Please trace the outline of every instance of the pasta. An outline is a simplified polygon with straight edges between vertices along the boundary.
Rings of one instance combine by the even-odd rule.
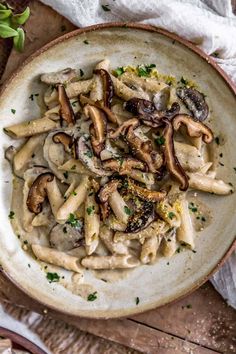
[[[16,234],[21,233],[19,238],[28,242],[23,248],[32,252],[39,260],[81,275],[85,269],[92,270],[91,274],[107,273],[116,274],[122,273],[122,269],[131,269],[156,262],[160,256],[173,257],[182,248],[194,250],[199,229],[196,225],[196,220],[206,221],[206,216],[201,208],[196,191],[200,191],[224,196],[233,192],[232,185],[217,178],[217,163],[213,132],[205,123],[210,111],[204,96],[192,84],[174,77],[160,74],[154,64],[120,67],[111,70],[109,60],[105,59],[95,65],[92,77],[85,80],[78,80],[77,70],[68,68],[57,72],[42,74],[41,79],[47,87],[43,97],[47,110],[42,117],[6,127],[4,132],[15,139],[29,138],[17,149],[11,147],[6,156],[11,163],[16,185],[21,186],[12,198],[12,207],[22,205],[12,225]]]

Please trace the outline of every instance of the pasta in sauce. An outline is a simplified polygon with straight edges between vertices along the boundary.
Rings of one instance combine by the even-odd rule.
[[[92,78],[78,81],[76,70],[68,69],[59,72],[42,75],[41,80],[49,85],[44,97],[48,111],[40,118],[6,127],[4,131],[14,139],[28,138],[17,151],[10,147],[6,154],[11,162],[14,177],[11,218],[15,233],[20,236],[26,250],[30,250],[41,261],[81,274],[85,268],[100,272],[113,269],[130,269],[155,262],[158,253],[171,258],[181,244],[194,251],[195,232],[190,215],[196,208],[193,202],[189,204],[186,197],[189,190],[226,195],[232,192],[232,186],[216,178],[216,164],[212,160],[213,133],[205,122],[210,111],[203,95],[195,86],[182,78],[178,83],[175,78],[159,75],[154,64],[110,70],[108,60],[104,60],[95,67]]]

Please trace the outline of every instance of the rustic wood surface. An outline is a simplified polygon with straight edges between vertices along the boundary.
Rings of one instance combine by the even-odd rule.
[[[117,320],[96,320],[78,319],[60,314],[45,308],[25,295],[1,275],[0,280],[0,293],[5,301],[12,302],[48,316],[61,320],[74,325],[80,329],[96,335],[128,346],[145,353],[172,354],[177,353],[181,354],[188,353],[204,354],[211,353],[236,353],[236,312],[225,303],[211,285],[207,283],[192,294],[180,301],[130,318]],[[27,34],[26,49],[23,54],[19,54],[12,50],[2,79],[2,83],[16,67],[27,57],[37,49],[51,40],[76,28],[72,24],[49,8],[36,1],[31,1],[32,16],[26,25]],[[236,10],[236,0],[233,0],[233,4]]]

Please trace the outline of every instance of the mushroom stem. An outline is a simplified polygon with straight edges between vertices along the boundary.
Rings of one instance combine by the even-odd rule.
[[[180,114],[176,116],[175,116],[173,120],[173,127],[176,131],[182,126],[180,125],[185,125],[187,132],[190,137],[197,138],[201,137],[204,142],[208,144],[212,142],[213,138],[213,134],[210,128],[208,127],[203,123],[198,121],[194,121],[191,116],[190,116],[186,114]]]
[[[60,105],[60,114],[63,120],[69,125],[74,125],[75,123],[75,117],[74,112],[72,108],[64,86],[60,84],[58,87],[58,98]]]
[[[109,109],[111,106],[112,98],[114,94],[114,88],[113,83],[109,74],[105,69],[97,69],[93,71],[95,72],[94,73],[100,76],[102,80],[103,88],[103,98],[104,106],[108,107]]]
[[[153,191],[142,187],[136,184],[133,180],[129,179],[128,180],[128,190],[133,194],[144,200],[152,202],[155,202],[163,200],[166,197],[167,193],[166,191]]]
[[[184,191],[185,190],[187,190],[188,186],[188,178],[178,160],[175,154],[175,152],[173,140],[173,128],[171,122],[167,119],[163,119],[164,124],[165,122],[165,127],[163,131],[163,135],[165,143],[164,144],[162,148],[164,153],[165,161],[167,167],[170,173],[180,184],[180,189]]]

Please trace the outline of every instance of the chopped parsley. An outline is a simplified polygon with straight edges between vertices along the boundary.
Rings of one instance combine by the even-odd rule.
[[[89,192],[88,196],[92,196],[93,194],[93,190]]]
[[[188,309],[191,309],[193,307],[191,306],[193,305],[190,304],[186,305],[187,310]]]
[[[188,80],[186,79],[182,76],[180,80],[180,84],[181,83],[184,85],[188,85]]]
[[[28,265],[29,269],[31,266],[29,263]]]
[[[11,113],[14,114],[16,113],[16,110],[15,109],[11,109]]]
[[[27,242],[29,241],[25,240],[22,242],[26,245],[29,243]]]
[[[76,196],[77,194],[74,190],[72,193],[73,196]]]
[[[95,291],[95,292],[88,295],[87,300],[88,301],[93,301],[97,299],[97,291]]]
[[[198,211],[198,209],[193,202],[190,202],[189,204],[189,208],[193,213],[194,211],[194,213]]]
[[[89,44],[88,40],[84,40],[83,43],[85,44]]]
[[[173,212],[169,212],[168,214],[168,218],[172,220],[175,216],[175,213]]]
[[[220,166],[224,166],[224,164],[220,162],[219,163]]]
[[[196,250],[192,250],[193,253],[197,253],[197,251]]]
[[[66,180],[68,177],[68,171],[64,172],[63,174]]]
[[[219,56],[219,52],[215,51],[217,52],[212,53],[212,56],[216,58],[220,57]]]
[[[111,11],[111,8],[110,10],[109,5],[101,5],[102,9],[106,12],[107,12]]]
[[[34,158],[35,156],[34,152],[31,156],[31,158]]]
[[[139,65],[137,68],[138,72],[138,76],[141,77],[148,77],[152,71],[153,68],[157,66],[155,64],[151,64],[149,65]]]
[[[125,71],[123,67],[119,67],[115,70],[114,71],[115,75],[118,77],[122,75],[122,73],[123,75]]]
[[[49,281],[50,283],[55,282],[59,282],[60,278],[60,276],[56,273],[52,273],[48,272],[46,275],[46,277]]]
[[[10,211],[9,215],[8,216],[10,219],[14,219],[15,212],[14,211]]]
[[[95,206],[91,205],[93,206],[89,206],[86,210],[87,214],[90,215],[95,211]]]
[[[94,157],[93,156],[93,155],[92,151],[86,151],[88,152],[84,153],[84,155],[90,158]]]
[[[206,220],[206,219],[203,215],[201,218],[201,221],[205,222]]]
[[[181,252],[181,248],[179,246],[176,251],[178,253],[180,253]]]
[[[65,233],[67,233],[67,229],[65,225],[63,228],[63,233],[67,234]]]
[[[76,169],[76,165],[73,165],[71,168],[71,170],[75,170]]]
[[[223,153],[220,153],[219,156],[220,157],[222,158],[223,157]]]
[[[61,32],[62,32],[66,31],[66,27],[67,26],[63,25],[61,27]]]
[[[218,146],[220,144],[220,140],[218,136],[216,138],[215,136],[215,141]]]
[[[71,103],[73,107],[76,107],[76,105],[78,102],[78,100],[74,101]]]
[[[67,222],[69,224],[73,227],[78,227],[80,226],[80,222],[76,217],[74,214],[70,213]]]
[[[37,93],[35,94],[31,94],[29,97],[30,100],[33,101],[34,101],[34,97],[38,97],[40,95]]]
[[[138,305],[140,301],[139,297],[136,297],[135,301],[136,305]]]
[[[233,167],[233,168],[236,173],[236,167]]]
[[[131,214],[132,216],[132,210],[126,206],[124,206],[124,210],[126,214],[130,216]]]
[[[162,136],[158,136],[155,140],[155,141],[158,145],[162,145],[165,144],[165,138]]]
[[[81,68],[80,70],[80,75],[81,77],[84,76],[84,72]]]

